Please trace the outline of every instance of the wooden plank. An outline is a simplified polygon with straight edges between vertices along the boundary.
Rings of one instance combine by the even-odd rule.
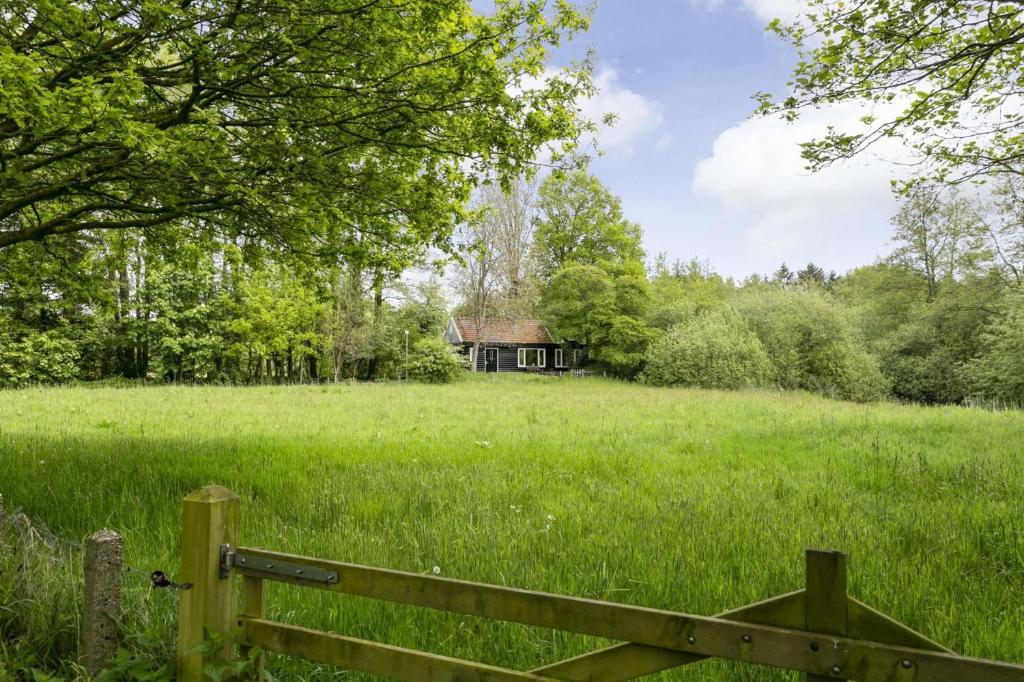
[[[235,602],[234,581],[220,578],[220,547],[225,543],[233,545],[236,541],[238,510],[238,498],[229,490],[220,486],[207,486],[188,495],[183,502],[183,523],[181,541],[182,564],[180,582],[192,584],[192,588],[180,591],[178,627],[177,679],[183,682],[199,682],[202,678],[203,660],[201,654],[193,650],[203,641],[204,626],[217,633],[228,633],[233,627]],[[217,657],[227,660],[233,656],[233,646],[226,645]]]
[[[264,619],[266,614],[266,581],[259,577],[243,576],[242,581],[241,604],[239,614],[240,618]],[[251,655],[252,642],[243,637],[241,639],[240,653],[245,659]],[[264,669],[264,656],[260,654],[256,662],[257,677],[261,676]],[[237,625],[242,626],[244,622],[240,619]]]
[[[921,634],[851,597],[848,604],[848,635],[853,638],[885,643],[906,647],[943,652],[953,654],[953,651],[933,641]]]
[[[259,619],[243,618],[244,637],[264,649],[350,670],[364,672],[400,680],[440,682],[509,682],[525,680],[549,680],[546,677],[383,644]]]
[[[559,680],[578,682],[618,682],[705,660],[706,656],[630,643],[624,643],[537,668],[532,671]],[[801,590],[722,613],[715,617],[733,621],[740,621],[793,629],[802,628],[805,618],[804,591]]]
[[[847,587],[847,556],[841,552],[812,550],[807,550],[806,555],[805,630],[833,635],[846,635],[848,598]],[[826,675],[806,673],[807,682],[826,682],[832,679],[850,679],[843,672],[843,667],[836,666]]]
[[[918,680],[941,682],[1024,682],[1024,666],[972,659],[819,633],[807,632],[586,599],[523,590],[303,557],[253,548],[239,550],[266,558],[307,564],[340,574],[337,584],[319,584],[284,575],[263,577],[288,583],[470,615],[568,631],[599,637],[824,675],[837,667],[851,679],[887,680],[902,661],[912,654],[911,665],[920,663]],[[254,574],[243,568],[235,568],[244,574]],[[811,649],[811,643],[818,643],[818,651]],[[848,668],[859,675],[847,675]]]

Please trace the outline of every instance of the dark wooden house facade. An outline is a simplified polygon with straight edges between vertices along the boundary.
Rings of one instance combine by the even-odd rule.
[[[458,317],[451,319],[445,333],[445,338],[474,364],[478,372],[557,372],[566,371],[578,365],[580,352],[574,343],[566,346],[556,343],[543,322],[531,319],[487,320],[477,333],[477,326],[472,318]],[[474,347],[479,337],[479,352],[474,356]]]

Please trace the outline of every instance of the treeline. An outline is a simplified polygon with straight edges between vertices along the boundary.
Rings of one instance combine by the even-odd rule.
[[[0,251],[0,384],[5,386],[117,378],[157,381],[256,383],[385,379],[408,375],[438,381],[457,377],[460,362],[440,338],[450,312],[470,316],[482,325],[491,318],[541,317],[560,341],[572,339],[584,344],[583,364],[592,369],[653,384],[730,388],[761,387],[808,390],[844,399],[873,400],[888,397],[927,403],[1024,403],[1024,215],[1021,180],[1005,180],[983,195],[968,197],[948,188],[919,186],[894,218],[893,253],[878,262],[838,276],[812,264],[735,281],[696,261],[671,263],[662,255],[647,264],[639,226],[625,218],[618,198],[586,171],[549,174],[543,181],[484,186],[459,230],[445,279],[424,275],[416,285],[402,280],[411,268],[428,262],[423,248],[400,252],[370,245],[330,264],[293,253],[273,256],[238,239],[199,238],[183,228],[98,233],[61,241],[28,242]]]
[[[396,270],[373,264],[308,264],[298,258],[268,259],[262,250],[248,250],[244,244],[212,239],[197,240],[185,231],[163,228],[142,233],[118,232],[55,243],[24,243],[0,252],[0,386],[117,378],[185,382],[272,383],[393,377],[404,362],[406,331],[414,349],[421,339],[435,339],[444,328],[447,306],[437,282],[403,285]]]

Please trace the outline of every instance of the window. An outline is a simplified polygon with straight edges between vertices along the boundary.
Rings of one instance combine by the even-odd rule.
[[[546,366],[546,350],[539,348],[519,348],[517,353],[518,367],[523,368],[527,367]]]
[[[561,368],[568,367],[564,357],[564,350],[560,348],[555,349],[555,366]]]

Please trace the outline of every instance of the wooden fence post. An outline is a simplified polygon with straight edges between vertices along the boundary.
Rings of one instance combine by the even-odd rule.
[[[806,550],[806,630],[814,632],[843,636],[847,635],[848,619],[847,556],[843,553],[834,551]],[[821,682],[847,678],[840,676],[844,671],[834,667],[831,676],[818,675],[807,673],[806,678],[808,682]]]
[[[228,633],[235,625],[235,600],[234,581],[229,578],[222,578],[220,571],[222,545],[236,546],[238,499],[230,490],[220,486],[207,486],[188,495],[183,502],[181,549],[182,563],[180,582],[191,583],[191,587],[180,591],[177,666],[177,679],[181,682],[201,682],[204,657],[194,650],[204,640],[204,627],[212,633]],[[231,660],[234,646],[227,642],[217,656],[220,660]]]
[[[113,530],[103,529],[88,537],[85,544],[84,563],[84,599],[81,638],[80,662],[90,674],[94,675],[109,666],[117,650],[117,623],[121,610],[121,584],[123,569],[123,541],[120,535]]]

